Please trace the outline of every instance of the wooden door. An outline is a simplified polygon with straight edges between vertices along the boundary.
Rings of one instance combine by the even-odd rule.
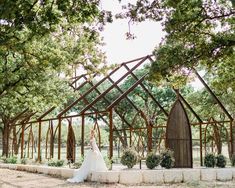
[[[178,98],[175,103],[174,103],[169,115],[167,123],[166,136],[166,147],[174,151],[175,163],[175,167],[180,168],[192,168],[192,141],[191,130],[188,117],[184,108],[180,100]]]

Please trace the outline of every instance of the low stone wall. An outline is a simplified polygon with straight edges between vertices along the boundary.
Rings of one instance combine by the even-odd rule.
[[[38,165],[32,165],[14,164],[10,164],[0,163],[0,168],[6,168],[16,170],[25,171],[35,173],[40,173],[48,175],[55,176],[53,177],[65,178],[65,179],[73,177],[74,169],[65,168],[53,167]]]
[[[88,181],[92,181],[104,183],[118,183],[130,185],[136,185],[144,183],[153,184],[176,183],[186,182],[203,181],[228,181],[235,180],[235,168],[196,168],[194,169],[168,169],[146,170],[142,170],[128,169],[116,171],[102,171],[94,172],[88,177]],[[6,168],[16,170],[26,171],[36,173],[41,173],[49,175],[56,177],[65,178],[65,179],[73,177],[74,169],[63,168],[34,165],[9,164],[0,164],[0,168]]]
[[[119,171],[97,172],[93,172],[92,175],[91,181],[104,182],[118,183],[125,184],[132,184],[130,185],[145,183],[159,184],[168,183],[180,183],[184,182],[207,181],[228,181],[235,180],[235,168],[223,168],[225,169],[219,168],[203,168],[199,169],[168,169],[164,170],[160,169],[154,170],[125,170]]]

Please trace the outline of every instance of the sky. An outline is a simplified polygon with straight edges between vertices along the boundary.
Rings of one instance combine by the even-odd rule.
[[[131,24],[131,32],[137,37],[133,40],[127,40],[125,33],[129,31],[128,24],[128,20],[124,20],[118,19],[118,20],[114,18],[114,21],[111,23],[106,25],[101,35],[105,44],[102,49],[106,54],[108,64],[117,64],[144,56],[152,54],[153,50],[161,42],[164,35],[163,28],[159,22],[147,21],[141,23],[135,24]],[[127,4],[130,0],[123,0],[121,5],[117,0],[101,0],[101,8],[104,10],[108,10],[113,12],[114,14],[122,11],[122,3],[123,4]],[[196,80],[190,83],[195,89],[201,89],[203,86],[197,78]],[[135,2],[133,0],[130,2]]]
[[[115,63],[115,64],[134,59],[151,54],[156,46],[159,44],[164,34],[162,31],[162,28],[160,24],[155,22],[147,21],[141,23],[135,24],[131,24],[131,32],[135,34],[136,38],[133,40],[127,40],[125,34],[129,31],[128,26],[128,20],[124,20],[118,19],[114,19],[113,23],[106,25],[103,32],[101,34],[104,40],[105,46],[103,46],[103,49],[106,53],[107,58],[107,62],[112,64]],[[101,8],[105,10],[109,10],[113,12],[113,13],[117,13],[122,11],[121,4],[116,0],[101,0]],[[122,0],[123,5],[128,2],[127,0]]]

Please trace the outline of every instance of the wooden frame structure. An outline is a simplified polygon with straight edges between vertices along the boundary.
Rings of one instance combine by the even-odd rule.
[[[152,135],[153,129],[164,129],[166,125],[156,125],[151,121],[148,120],[144,111],[137,106],[128,96],[135,88],[140,87],[151,99],[156,106],[167,119],[168,117],[168,113],[151,92],[144,81],[147,75],[146,73],[142,77],[138,77],[134,72],[146,62],[153,62],[153,55],[149,55],[123,63],[118,66],[107,75],[94,84],[85,74],[78,75],[72,78],[71,87],[73,87],[75,92],[80,92],[80,97],[64,108],[56,117],[50,118],[45,118],[56,109],[54,106],[39,116],[35,113],[32,113],[28,116],[19,122],[14,120],[14,125],[20,127],[22,131],[20,135],[21,139],[21,158],[23,158],[24,148],[24,135],[29,126],[26,125],[33,125],[38,127],[37,144],[37,154],[39,162],[42,158],[41,153],[42,124],[48,121],[50,125],[56,120],[57,125],[55,130],[51,130],[50,134],[53,139],[50,143],[50,156],[47,158],[53,158],[54,142],[57,142],[58,149],[57,158],[61,160],[61,133],[62,121],[65,119],[70,119],[70,125],[72,124],[72,119],[76,117],[81,117],[81,155],[84,155],[84,141],[85,117],[93,115],[97,118],[101,119],[109,128],[109,157],[113,158],[113,145],[114,137],[118,137],[121,142],[124,143],[122,132],[125,130],[129,131],[129,147],[135,141],[140,144],[147,143],[147,152],[151,151],[153,147],[153,140]],[[190,122],[190,126],[199,126],[200,136],[200,161],[202,166],[203,144],[203,126],[212,125],[216,122],[219,123],[230,123],[230,141],[232,152],[233,154],[234,147],[232,129],[233,118],[228,112],[218,98],[209,87],[195,69],[195,74],[199,79],[217,103],[221,108],[228,118],[228,120],[222,121],[203,121],[181,94],[179,92],[179,99],[184,105],[196,118],[198,122]],[[139,117],[141,117],[145,123],[146,127],[139,127],[135,128],[123,115],[116,107],[123,99],[135,110]],[[128,77],[132,77],[135,81],[125,92],[119,85]],[[127,125],[126,128],[118,128],[114,123],[113,119],[114,115],[120,118],[123,123]],[[107,96],[114,88],[119,94],[115,99],[110,100]],[[76,110],[78,113],[72,115],[68,113],[80,103],[82,103],[83,108]],[[144,131],[148,138],[133,140],[134,136],[137,132],[140,136]],[[115,80],[115,79],[111,77],[121,69],[125,70],[121,77]],[[107,80],[111,85],[103,91],[98,88]],[[95,93],[96,97],[90,102],[86,97],[91,93]],[[105,104],[105,109],[99,109],[96,104],[101,101]],[[35,115],[37,115],[36,121],[32,119]],[[15,117],[17,121],[24,111],[19,116]],[[72,125],[69,132],[73,132]],[[99,133],[99,146],[100,144],[100,131]],[[84,91],[84,87],[89,87]],[[166,138],[161,136],[161,140]],[[74,144],[74,139],[70,142]],[[57,135],[57,141],[54,140]]]

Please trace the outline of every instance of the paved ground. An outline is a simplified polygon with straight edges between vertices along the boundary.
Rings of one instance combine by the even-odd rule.
[[[159,186],[161,185],[153,185],[131,186],[127,186],[119,184],[110,184],[90,183],[87,182],[85,183],[74,184],[68,183],[64,180],[40,174],[36,174],[25,172],[6,169],[0,169],[0,188],[52,188],[56,187],[67,188],[71,187],[73,188],[77,187],[86,188],[97,188],[101,187],[108,188],[122,188],[126,187],[135,188],[154,188],[158,187],[167,188],[167,187],[174,188],[196,187],[201,188],[214,187],[218,187],[222,188],[227,187],[235,187],[235,181],[225,182],[193,182],[189,184],[178,184]]]

